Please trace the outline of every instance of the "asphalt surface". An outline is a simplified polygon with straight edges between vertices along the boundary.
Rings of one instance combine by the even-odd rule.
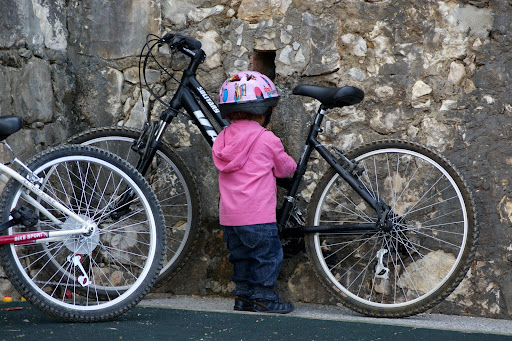
[[[49,317],[25,302],[0,303],[0,340],[76,340],[91,339],[95,341],[104,340],[289,340],[410,340],[418,341],[429,340],[494,340],[512,340],[512,321],[481,318],[428,314],[421,314],[413,317],[398,319],[380,319],[363,317],[343,307],[297,304],[294,312],[285,315],[236,312],[232,310],[233,300],[219,297],[171,297],[153,296],[144,300],[136,307],[113,321],[86,324],[74,323],[64,323]]]
[[[281,315],[282,318],[296,318],[300,321],[310,320],[319,321],[342,322],[355,325],[363,324],[365,328],[370,330],[378,326],[386,326],[391,330],[400,327],[416,329],[425,329],[459,333],[464,334],[478,334],[478,340],[483,340],[485,335],[492,336],[491,340],[497,340],[499,336],[512,341],[512,321],[473,317],[435,314],[421,314],[411,317],[396,319],[372,318],[360,315],[342,306],[327,306],[311,304],[303,304],[297,303],[294,311],[286,315]],[[214,297],[198,297],[181,296],[177,297],[167,297],[150,298],[143,301],[139,306],[161,308],[168,308],[209,312],[227,313],[234,315],[242,313],[232,311],[233,299]],[[364,335],[356,340],[373,340],[384,339],[372,335]],[[250,315],[259,315],[254,313],[243,313]]]

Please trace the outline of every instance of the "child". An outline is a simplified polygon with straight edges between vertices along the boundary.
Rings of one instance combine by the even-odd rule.
[[[214,162],[219,171],[219,184],[220,192],[219,215],[221,224],[230,254],[229,261],[234,265],[234,274],[232,279],[236,285],[234,310],[289,314],[294,308],[293,304],[281,301],[274,289],[283,259],[283,252],[276,225],[276,177],[288,177],[296,170],[297,164],[285,151],[279,138],[263,127],[270,121],[271,109],[278,104],[279,95],[272,81],[257,71],[245,71],[237,74],[224,82],[220,91],[219,106],[222,117],[227,119],[232,123],[222,131],[214,142],[212,153]]]

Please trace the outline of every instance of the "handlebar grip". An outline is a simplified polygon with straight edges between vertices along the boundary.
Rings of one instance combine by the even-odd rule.
[[[185,42],[188,47],[194,50],[196,50],[201,49],[202,45],[203,44],[199,41],[193,38],[189,37],[185,37]]]
[[[168,44],[172,47],[178,47],[185,46],[190,49],[193,50],[199,50],[202,46],[201,42],[191,37],[180,35],[178,34],[166,33],[162,39]]]

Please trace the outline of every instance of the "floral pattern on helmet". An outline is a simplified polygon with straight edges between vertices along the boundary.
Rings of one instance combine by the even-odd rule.
[[[256,71],[242,71],[227,79],[222,86],[219,93],[219,104],[240,103],[245,103],[253,101],[258,101],[270,98],[280,97],[279,96],[278,92],[273,82],[266,76]]]

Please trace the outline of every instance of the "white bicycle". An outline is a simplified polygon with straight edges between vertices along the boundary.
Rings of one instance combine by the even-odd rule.
[[[141,300],[151,289],[162,267],[165,244],[165,232],[163,214],[154,194],[145,180],[131,165],[110,153],[90,146],[66,145],[53,148],[34,156],[25,164],[13,156],[9,162],[0,165],[0,180],[7,183],[0,198],[1,221],[0,228],[0,258],[2,267],[13,285],[26,300],[46,313],[69,321],[90,322],[111,319],[127,311]],[[3,140],[23,127],[21,119],[15,116],[0,117],[0,142],[12,155],[12,150]],[[16,164],[21,166],[19,171],[13,170],[8,164]]]

